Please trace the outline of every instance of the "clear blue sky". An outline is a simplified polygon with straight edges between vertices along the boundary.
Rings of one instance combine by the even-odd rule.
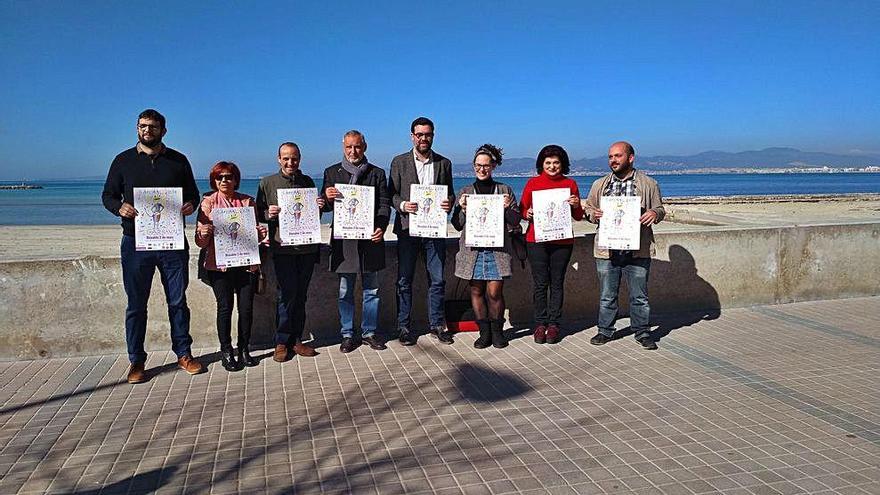
[[[543,144],[563,144],[574,158],[601,155],[613,140],[630,139],[642,155],[689,154],[712,149],[736,151],[786,145],[810,151],[880,153],[880,1],[515,2],[198,2],[0,1],[0,110],[0,179],[103,176],[116,153],[134,144],[136,114],[153,106],[168,117],[167,144],[187,154],[200,178],[219,159],[236,161],[247,175],[275,169],[276,146],[289,139],[302,145],[305,171],[314,173],[339,158],[341,135],[353,127],[366,133],[370,160],[383,166],[409,146],[409,122],[425,114],[437,123],[435,149],[461,163],[470,159],[471,150],[485,141],[503,146],[508,157],[534,156]]]

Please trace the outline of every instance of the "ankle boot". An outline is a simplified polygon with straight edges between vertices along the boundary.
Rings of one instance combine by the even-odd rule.
[[[490,320],[476,320],[479,328],[479,338],[475,340],[474,347],[478,349],[483,349],[489,347],[492,343],[492,335],[490,323]]]
[[[233,349],[229,348],[230,349],[221,349],[221,361],[222,367],[226,370],[230,372],[238,371],[240,369],[238,364],[235,359]]]
[[[508,344],[507,338],[504,336],[503,329],[503,325],[505,320],[503,319],[498,319],[490,320],[491,328],[491,337],[492,345],[496,348],[505,348]]]
[[[238,350],[238,362],[240,366],[245,367],[254,367],[258,365],[258,361],[250,355],[248,345],[239,345]]]

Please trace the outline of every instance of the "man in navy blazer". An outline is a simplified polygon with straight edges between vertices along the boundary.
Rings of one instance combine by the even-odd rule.
[[[418,253],[424,253],[426,267],[430,285],[428,290],[429,318],[429,332],[442,343],[453,344],[453,338],[446,328],[444,309],[445,285],[444,277],[446,246],[446,238],[425,238],[411,236],[409,230],[409,215],[417,211],[419,206],[417,202],[410,201],[410,188],[411,184],[442,185],[447,187],[447,196],[440,202],[440,207],[448,213],[454,203],[454,191],[452,179],[452,165],[450,160],[433,151],[434,123],[426,117],[420,117],[411,122],[412,149],[392,159],[389,180],[389,192],[393,207],[397,212],[393,230],[397,237],[398,270],[397,291],[399,341],[404,345],[414,345],[419,334],[411,329],[412,285]]]

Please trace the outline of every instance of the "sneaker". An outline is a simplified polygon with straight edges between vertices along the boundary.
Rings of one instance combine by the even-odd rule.
[[[638,340],[644,349],[649,350],[657,350],[658,346],[652,337],[648,336]]]
[[[612,338],[601,333],[597,333],[594,337],[591,338],[590,343],[593,345],[602,345],[611,342]]]
[[[357,348],[357,344],[352,337],[343,337],[340,347],[340,351],[343,353],[347,353],[351,352]]]
[[[378,350],[383,350],[387,349],[387,347],[381,338],[375,335],[365,337],[362,339],[365,344],[369,345],[371,349]]]
[[[535,343],[540,344],[544,344],[546,340],[546,332],[547,328],[543,324],[539,324],[536,328],[533,335]]]
[[[560,340],[560,329],[558,325],[552,322],[547,328],[546,333],[546,342],[549,344],[557,344]]]
[[[453,344],[454,340],[451,333],[446,330],[445,326],[440,326],[436,327],[432,327],[430,330],[431,335],[435,338],[440,342],[446,344]]]

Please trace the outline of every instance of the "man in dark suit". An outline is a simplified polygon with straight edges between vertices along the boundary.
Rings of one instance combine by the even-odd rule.
[[[444,276],[446,245],[446,238],[426,238],[411,236],[409,230],[409,215],[417,211],[419,204],[410,200],[410,186],[414,184],[439,185],[447,187],[446,197],[440,203],[441,208],[448,213],[454,201],[451,160],[433,151],[434,123],[426,117],[420,117],[411,122],[412,149],[392,159],[389,183],[389,192],[393,206],[397,212],[393,230],[397,237],[398,268],[397,291],[399,341],[404,345],[415,345],[418,335],[411,327],[412,285],[418,253],[424,253],[427,272],[430,284],[428,293],[429,313],[429,332],[441,342],[452,345],[454,339],[446,329],[444,310],[445,280]]]
[[[369,163],[365,155],[367,145],[364,135],[355,129],[346,133],[343,138],[344,160],[328,167],[324,172],[322,194],[325,199],[324,211],[333,211],[336,198],[343,196],[336,187],[337,184],[352,184],[372,187],[374,195],[374,232],[369,240],[345,239],[331,239],[330,269],[338,274],[340,283],[338,301],[342,340],[340,350],[345,354],[357,348],[353,327],[354,309],[354,290],[357,274],[361,274],[363,295],[361,328],[363,342],[377,350],[386,349],[381,337],[377,335],[379,300],[379,271],[385,268],[385,250],[383,238],[390,216],[389,199],[385,171]]]

